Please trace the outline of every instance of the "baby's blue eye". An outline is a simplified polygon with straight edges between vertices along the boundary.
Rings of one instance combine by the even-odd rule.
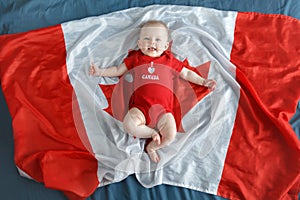
[[[146,37],[145,36],[144,40],[150,40],[150,38]]]
[[[157,42],[161,41],[161,39],[157,38],[156,41]]]

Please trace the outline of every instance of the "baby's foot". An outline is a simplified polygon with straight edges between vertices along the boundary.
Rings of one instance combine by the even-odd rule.
[[[158,145],[162,144],[161,143],[161,138],[159,134],[159,133],[156,132],[151,136],[153,141]]]
[[[148,154],[150,158],[153,162],[157,163],[161,160],[160,159],[158,155],[155,150],[152,150],[149,146],[149,144],[146,148]]]

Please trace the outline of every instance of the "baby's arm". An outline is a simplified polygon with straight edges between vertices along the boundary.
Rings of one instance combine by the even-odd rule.
[[[184,66],[180,73],[180,77],[186,80],[195,84],[201,85],[207,87],[212,90],[214,90],[216,86],[216,82],[214,80],[210,79],[205,79],[203,78],[195,72],[185,67]]]
[[[118,66],[114,66],[107,68],[99,68],[95,66],[94,67],[93,63],[89,70],[89,74],[93,76],[106,76],[110,77],[119,76],[123,75],[127,70],[125,63],[123,63]]]

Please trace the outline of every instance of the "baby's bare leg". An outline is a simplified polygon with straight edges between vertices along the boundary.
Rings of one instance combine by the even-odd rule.
[[[158,162],[160,159],[156,151],[157,150],[164,147],[168,145],[173,141],[175,137],[177,132],[175,119],[172,113],[166,113],[160,118],[157,124],[157,127],[161,135],[162,139],[161,144],[158,144],[152,141],[147,145],[146,149],[150,157],[154,162]]]
[[[125,116],[123,121],[124,129],[127,133],[135,137],[142,138],[152,138],[155,143],[160,144],[160,135],[153,129],[145,125],[146,124],[146,120],[144,114],[137,108],[131,108]]]

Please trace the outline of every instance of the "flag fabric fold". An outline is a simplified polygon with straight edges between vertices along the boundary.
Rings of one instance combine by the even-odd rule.
[[[89,196],[98,185],[98,179],[95,173],[97,170],[97,160],[87,151],[77,133],[72,114],[76,110],[72,104],[73,90],[68,77],[66,67],[66,52],[62,30],[60,26],[55,26],[27,33],[23,33],[4,36],[1,36],[0,42],[2,48],[0,57],[1,63],[1,80],[2,88],[9,106],[12,119],[15,149],[15,162],[18,168],[24,173],[36,181],[43,182],[48,187],[77,194],[74,196]]]
[[[240,13],[236,20],[235,40],[231,54],[231,60],[237,67],[237,80],[241,86],[241,94],[234,128],[219,189],[220,193],[226,193],[226,188],[236,188],[236,195],[228,195],[229,198],[237,198],[241,196],[246,199],[255,199],[257,194],[264,196],[273,196],[279,199],[289,199],[288,194],[288,190],[292,190],[295,195],[291,198],[296,199],[299,191],[299,171],[300,167],[299,158],[299,141],[288,122],[296,108],[300,95],[298,87],[294,89],[293,85],[300,85],[300,66],[298,60],[293,58],[299,57],[300,44],[296,39],[300,34],[299,21],[283,16],[265,15],[253,13]],[[240,180],[240,184],[231,184],[230,179],[235,180]],[[271,24],[269,29],[264,28],[267,24]],[[255,176],[255,180],[248,175],[251,174]],[[255,188],[264,188],[264,190],[259,191]],[[277,180],[278,177],[286,177],[283,179]],[[254,43],[258,45],[251,45],[248,43]],[[238,168],[243,170],[235,170]]]
[[[161,5],[142,8],[134,8],[105,15],[67,22],[60,25],[23,33],[0,36],[0,75],[1,85],[12,117],[15,145],[15,162],[21,174],[45,184],[45,186],[63,191],[71,199],[82,199],[90,196],[97,187],[120,181],[133,174],[144,187],[151,187],[161,184],[169,184],[201,191],[232,199],[296,199],[299,192],[300,180],[300,143],[288,122],[294,113],[300,97],[300,70],[300,44],[298,40],[300,33],[300,21],[281,15],[233,12],[197,7]],[[177,99],[176,104],[180,113],[176,113],[181,125],[175,140],[171,145],[158,151],[162,161],[158,164],[152,163],[144,149],[147,140],[133,138],[124,132],[121,117],[112,110],[119,110],[122,116],[128,105],[123,101],[129,93],[127,88],[130,84],[128,77],[103,78],[88,76],[88,68],[92,63],[102,68],[120,64],[126,56],[129,49],[135,49],[140,25],[150,19],[163,20],[171,29],[172,45],[171,50],[179,60],[187,60],[192,69],[206,77],[217,80],[217,89],[212,92],[180,80],[173,92]]]

